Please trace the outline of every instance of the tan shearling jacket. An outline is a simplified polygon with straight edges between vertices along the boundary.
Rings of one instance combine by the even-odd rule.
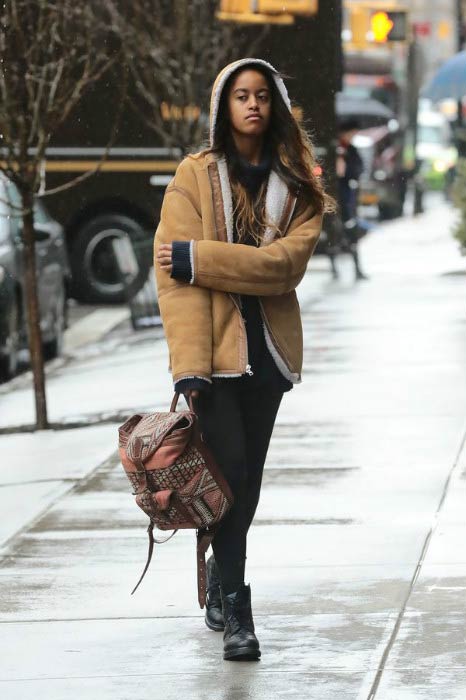
[[[320,234],[322,217],[314,214],[310,206],[296,206],[296,200],[274,171],[270,174],[266,198],[267,219],[273,224],[266,232],[262,244],[259,248],[233,242],[233,207],[225,159],[215,157],[211,152],[188,156],[182,161],[166,191],[155,239],[155,256],[160,244],[175,241],[191,241],[191,263],[193,275],[190,283],[175,281],[155,263],[160,311],[169,348],[171,369],[174,382],[188,378],[201,378],[209,382],[215,377],[238,377],[248,372],[248,354],[246,330],[238,302],[238,294],[254,295],[259,297],[267,346],[283,376],[295,384],[301,380],[303,346],[300,310],[295,291],[304,274]]]

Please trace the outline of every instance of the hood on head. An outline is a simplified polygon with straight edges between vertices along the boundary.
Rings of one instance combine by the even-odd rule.
[[[231,63],[222,69],[215,80],[212,91],[210,107],[210,146],[213,147],[215,130],[222,93],[226,83],[231,75],[239,68],[251,65],[251,66],[258,65],[266,68],[271,74],[278,90],[289,111],[291,111],[291,104],[287,90],[285,85],[277,70],[269,63],[261,59],[249,58],[244,58]]]

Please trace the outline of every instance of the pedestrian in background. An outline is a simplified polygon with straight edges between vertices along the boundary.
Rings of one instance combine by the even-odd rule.
[[[176,391],[192,398],[204,437],[233,492],[235,503],[221,524],[213,541],[213,554],[208,561],[208,590],[205,621],[209,629],[224,630],[224,659],[258,659],[261,653],[254,627],[249,586],[245,585],[246,540],[259,500],[264,462],[282,395],[301,379],[303,346],[300,312],[295,289],[304,275],[320,234],[322,215],[332,204],[314,173],[314,157],[310,141],[293,116],[286,88],[275,68],[260,59],[243,59],[224,68],[217,78],[212,91],[210,122],[210,148],[184,158],[165,194],[160,223],[155,236],[155,257],[159,304],[170,353],[171,367]]]
[[[358,221],[358,210],[359,180],[362,174],[364,167],[362,159],[352,141],[359,131],[360,127],[358,120],[354,118],[347,118],[339,123],[339,139],[337,149],[336,170],[338,185],[338,198],[342,223],[342,233],[341,248],[349,252],[354,262],[356,280],[368,279],[367,275],[362,272],[360,265],[358,247],[358,241],[363,232]],[[336,277],[336,269],[332,259],[332,269]]]

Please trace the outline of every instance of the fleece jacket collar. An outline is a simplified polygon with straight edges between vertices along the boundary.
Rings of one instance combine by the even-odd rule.
[[[289,198],[289,191],[285,182],[279,177],[275,171],[271,170],[268,180],[266,195],[266,218],[270,223],[265,232],[263,238],[261,245],[265,245],[271,242],[275,237],[277,231],[282,223],[283,226],[283,219]],[[217,160],[217,165],[219,174],[228,242],[234,243],[233,218],[233,209],[232,194],[226,159],[222,157]],[[284,223],[287,225],[293,212],[295,198],[293,198],[293,205],[289,213],[288,220]]]

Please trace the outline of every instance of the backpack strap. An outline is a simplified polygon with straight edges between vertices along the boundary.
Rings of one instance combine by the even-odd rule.
[[[197,530],[197,569],[198,591],[198,602],[202,610],[205,605],[207,589],[207,575],[205,555],[214,538],[216,531],[216,527],[208,529]],[[154,524],[151,520],[147,529],[149,540],[149,544],[147,560],[143,571],[136,585],[130,594],[133,595],[139,586],[146,574],[152,559],[154,544],[161,544],[168,541],[176,534],[177,530],[175,530],[166,538],[162,540],[155,540],[153,533]]]
[[[149,567],[153,554],[154,544],[162,544],[166,542],[172,538],[176,534],[178,530],[174,530],[168,537],[162,540],[156,540],[153,535],[154,522],[150,521],[147,530],[149,538],[149,544],[147,560],[143,571],[136,585],[132,591],[131,596],[136,591],[143,579]]]
[[[198,601],[201,609],[205,607],[207,588],[207,576],[205,556],[208,549],[211,544],[216,532],[216,527],[199,530],[197,532],[197,569],[198,591]]]

